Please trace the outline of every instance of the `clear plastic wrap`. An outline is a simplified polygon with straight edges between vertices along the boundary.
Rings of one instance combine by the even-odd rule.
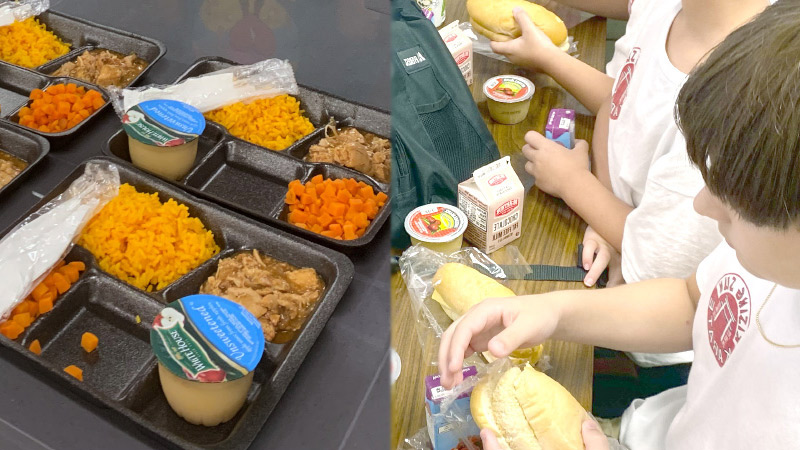
[[[121,89],[113,87],[109,88],[112,103],[117,114],[122,117],[126,111],[137,104],[149,100],[175,100],[192,105],[204,113],[238,102],[251,102],[258,99],[274,97],[283,94],[298,95],[298,88],[292,66],[287,60],[269,59],[251,65],[243,66],[235,66],[188,79],[173,85],[150,85],[141,87]]]
[[[5,319],[11,310],[30,293],[33,289],[49,272],[54,265],[65,256],[86,224],[101,208],[118,194],[120,181],[117,169],[113,164],[88,164],[84,174],[73,182],[67,190],[43,206],[12,229],[0,242],[0,294],[0,319]]]
[[[561,18],[567,28],[572,28],[586,19],[588,13],[584,13],[574,8],[560,4],[556,1],[548,0],[528,0],[546,8],[554,13]],[[490,40],[486,37],[473,31],[471,22],[467,21],[460,24],[459,26],[473,42],[473,52],[495,59],[506,62],[511,62],[506,57],[493,52],[490,46]],[[569,48],[567,51],[570,55],[577,57],[577,43],[572,36],[568,36]]]
[[[454,262],[469,266],[497,280],[503,280],[507,278],[500,264],[519,266],[528,266],[527,262],[515,246],[509,245],[494,253],[494,259],[474,247],[468,247],[448,255],[431,250],[421,245],[416,245],[408,248],[399,259],[399,267],[408,292],[415,318],[415,326],[420,343],[423,349],[423,355],[432,355],[431,365],[436,365],[435,357],[438,353],[438,347],[442,333],[453,322],[436,301],[431,298],[435,286],[433,279],[436,272],[444,264]],[[469,365],[481,366],[487,364],[480,356],[474,355],[464,361]],[[549,357],[542,356],[536,366],[541,370],[549,369]]]
[[[460,441],[458,450],[481,450],[482,446],[475,445],[472,440],[473,436],[468,435],[460,431],[468,429],[464,424],[471,420],[471,412],[466,410],[455,401],[466,392],[470,392],[484,377],[498,375],[503,373],[516,364],[508,358],[503,358],[478,368],[476,375],[465,378],[461,383],[446,393],[440,404],[440,412],[434,416],[449,426]],[[397,450],[441,450],[433,449],[427,429],[421,429],[416,433],[402,441],[398,446]],[[628,450],[615,438],[609,437],[610,450]],[[586,418],[594,418],[587,411]]]
[[[463,30],[466,36],[470,38],[473,42],[473,51],[475,54],[479,54],[508,63],[512,63],[506,56],[495,53],[491,48],[491,40],[481,34],[477,33],[473,30],[470,22],[464,22],[459,24],[459,28]],[[568,37],[569,46],[567,53],[575,57],[578,57],[577,50],[577,43],[572,36]]]
[[[19,0],[15,1],[0,1],[0,26],[6,26],[15,22],[19,22],[38,15],[48,10],[50,6],[49,0]]]

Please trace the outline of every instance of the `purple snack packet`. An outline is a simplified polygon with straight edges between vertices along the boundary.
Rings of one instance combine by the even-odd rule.
[[[574,147],[575,135],[575,111],[570,109],[554,108],[550,110],[545,130],[545,137],[561,144],[570,150]]]

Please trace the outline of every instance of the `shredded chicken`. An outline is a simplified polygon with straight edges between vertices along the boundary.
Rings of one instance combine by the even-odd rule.
[[[354,128],[345,128],[341,130],[337,130],[335,122],[331,122],[326,128],[326,137],[310,148],[307,160],[311,162],[329,162],[349,167],[371,176],[381,182],[389,183],[391,174],[391,145],[388,139],[381,138],[371,133],[361,132]]]
[[[274,339],[278,333],[295,331],[300,328],[320,297],[324,288],[324,283],[313,268],[298,268],[267,256],[261,255],[256,249],[250,253],[242,253],[220,260],[216,274],[208,278],[201,288],[199,293],[221,296],[242,305],[258,319],[261,324],[265,338],[270,341]]]
[[[25,162],[0,151],[0,188],[2,188],[8,184],[18,175],[22,172],[26,166]]]
[[[52,76],[68,76],[98,85],[105,88],[113,86],[124,88],[147,67],[147,62],[139,58],[134,54],[126,56],[104,49],[86,50],[73,62],[68,62],[62,65]]]

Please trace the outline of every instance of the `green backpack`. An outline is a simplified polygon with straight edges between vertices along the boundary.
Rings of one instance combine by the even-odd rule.
[[[423,14],[413,0],[392,0],[392,179],[391,183],[392,207],[392,247],[401,249],[409,246],[410,240],[404,229],[404,219],[409,212],[419,206],[435,202],[457,205],[457,184],[469,178],[474,170],[499,158],[499,151],[481,116],[458,67],[434,26]]]

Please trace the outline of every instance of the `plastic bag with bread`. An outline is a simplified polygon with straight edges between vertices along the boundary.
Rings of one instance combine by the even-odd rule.
[[[499,298],[516,296],[514,292],[493,279],[468,266],[457,263],[448,263],[441,266],[434,276],[434,288],[432,297],[452,320],[456,320],[464,314],[473,306],[488,298]],[[542,355],[543,347],[539,345],[533,348],[519,349],[511,353],[510,358],[517,363],[529,362],[534,365]],[[496,359],[488,352],[484,352],[483,356],[490,363]]]
[[[542,6],[525,0],[467,0],[467,10],[470,17],[472,26],[475,31],[494,41],[507,41],[521,36],[522,32],[513,15],[513,9],[520,6],[527,14],[535,25],[546,34],[555,45],[565,51],[569,50],[570,45],[566,26],[559,16]]]
[[[587,417],[587,413],[570,393],[556,381],[527,364],[523,369],[515,366],[503,371],[486,375],[473,387],[470,403],[471,414],[476,424],[482,429],[487,428],[493,432],[503,450],[585,450],[581,431],[582,423]]]

